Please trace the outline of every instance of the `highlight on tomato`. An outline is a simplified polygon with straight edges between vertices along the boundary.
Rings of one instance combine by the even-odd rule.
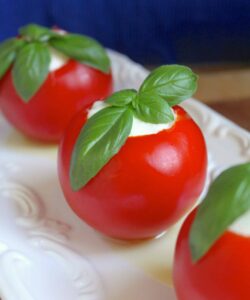
[[[223,299],[232,300],[246,300],[250,299],[250,216],[250,163],[245,163],[230,168],[222,173],[212,184],[207,195],[199,207],[191,213],[184,223],[180,232],[177,242],[173,274],[176,292],[178,300],[219,300]]]
[[[103,99],[112,93],[112,77],[109,59],[103,47],[96,41],[86,36],[64,32],[60,30],[52,30],[35,24],[31,24],[19,29],[19,36],[5,40],[0,45],[0,107],[7,120],[20,131],[31,138],[47,142],[58,142],[72,117],[81,109],[89,106],[97,99]]]
[[[151,238],[161,234],[181,218],[196,202],[203,189],[206,176],[207,160],[206,146],[202,132],[186,111],[177,104],[190,97],[195,92],[197,85],[197,77],[189,68],[178,65],[168,65],[157,68],[145,79],[138,91],[131,89],[119,91],[110,96],[102,103],[96,102],[90,110],[83,110],[72,121],[66,131],[60,145],[58,161],[58,167],[61,186],[68,204],[81,219],[100,232],[114,238],[130,240]]]

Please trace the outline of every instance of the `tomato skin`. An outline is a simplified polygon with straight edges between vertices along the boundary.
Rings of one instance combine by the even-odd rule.
[[[250,298],[250,249],[250,238],[241,236],[232,232],[226,231],[220,239],[216,242],[205,256],[201,260],[194,264],[192,263],[188,243],[188,237],[191,225],[195,216],[195,212],[192,212],[185,222],[179,235],[176,248],[174,268],[174,283],[177,295],[179,300],[220,300],[224,299],[229,300],[249,300]]]
[[[12,79],[11,71],[10,69],[0,82],[0,105],[3,113],[8,120],[19,130],[29,137],[39,140],[49,142],[58,142],[69,122],[72,118],[81,108],[89,106],[98,99],[103,99],[112,93],[113,86],[111,73],[107,74],[73,60],[69,60],[65,65],[58,69],[49,73],[47,79],[41,87],[28,103],[23,102],[15,90]]]
[[[70,160],[75,143],[81,128],[86,121],[86,111],[79,114],[71,123],[65,134],[60,146],[58,161],[60,182],[66,199],[71,207],[79,217],[99,231],[111,237],[122,239],[142,239],[154,237],[161,233],[178,220],[195,202],[203,188],[206,176],[207,156],[205,142],[200,129],[182,108],[174,107],[175,111],[178,116],[175,125],[171,128],[152,135],[129,137],[121,149],[101,170],[97,175],[88,182],[86,186],[76,192],[72,191],[69,180]]]

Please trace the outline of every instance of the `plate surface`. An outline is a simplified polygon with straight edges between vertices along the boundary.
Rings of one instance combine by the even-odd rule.
[[[122,243],[108,239],[100,235],[78,219],[68,207],[59,186],[56,170],[56,161],[57,149],[53,146],[48,146],[30,141],[14,130],[0,115],[0,294],[3,300],[118,300],[155,300],[176,300],[174,292],[171,286],[171,268],[174,245],[180,223],[176,225],[163,236],[154,240],[138,243]],[[183,105],[189,112],[200,126],[205,134],[209,151],[209,162],[208,181],[229,165],[250,160],[250,134],[197,101],[190,99]],[[124,56],[110,50],[114,73],[116,89],[127,88],[137,88],[149,72]]]

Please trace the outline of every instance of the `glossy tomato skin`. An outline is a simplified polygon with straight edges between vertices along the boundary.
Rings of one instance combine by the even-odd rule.
[[[124,145],[120,150],[85,187],[76,192],[72,191],[69,180],[69,172],[71,155],[78,135],[86,120],[86,113],[82,111],[71,123],[66,131],[59,150],[59,176],[62,188],[68,203],[78,216],[99,231],[111,237],[122,239],[142,239],[154,237],[161,233],[178,220],[196,201],[203,188],[206,176],[207,158],[206,148],[203,136],[199,128],[183,109],[175,106],[175,111],[178,117],[173,127],[153,135],[129,137]]]
[[[17,94],[13,85],[11,71],[10,69],[0,82],[0,106],[3,113],[9,121],[19,130],[29,137],[39,140],[49,142],[58,142],[72,117],[84,107],[89,106],[98,99],[103,99],[112,93],[112,73],[107,74],[85,65],[79,63],[73,60],[69,60],[65,65],[58,69],[50,72],[45,82],[28,103],[23,102]]]
[[[176,248],[174,268],[174,283],[177,295],[179,300],[220,300],[224,299],[229,300],[249,300],[250,298],[250,249],[250,238],[244,237],[240,235],[227,231],[223,235],[212,247],[206,255],[201,260],[194,264],[191,260],[190,251],[188,245],[188,237],[191,225],[195,216],[195,212],[192,212],[184,224],[179,235]]]

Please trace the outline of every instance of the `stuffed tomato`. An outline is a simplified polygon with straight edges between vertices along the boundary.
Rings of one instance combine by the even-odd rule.
[[[212,185],[207,196],[199,208],[190,214],[183,226],[179,235],[176,248],[174,268],[174,283],[177,295],[179,300],[219,300],[223,299],[232,300],[246,300],[250,299],[250,287],[249,283],[250,279],[250,171],[250,163],[236,166],[224,172],[218,178]]]
[[[105,51],[97,42],[87,37],[68,33],[57,30],[52,30],[36,25],[29,25],[20,29],[20,37],[7,40],[0,45],[0,106],[3,113],[10,123],[27,136],[39,140],[49,142],[58,142],[72,117],[81,109],[89,106],[97,99],[105,99],[112,91],[112,77],[109,60]]]
[[[207,157],[205,141],[200,129],[184,109],[175,105],[190,95],[195,87],[193,83],[196,79],[190,69],[180,66],[164,66],[154,71],[144,82],[138,92],[134,90],[126,90],[115,93],[103,103],[97,102],[89,111],[85,110],[78,114],[72,121],[65,133],[60,146],[58,163],[59,167],[59,177],[65,197],[70,206],[79,217],[97,230],[111,237],[122,239],[143,239],[157,236],[176,222],[192,207],[202,191],[206,177]],[[180,78],[186,77],[186,86],[182,86],[181,93],[186,88],[186,95],[179,94],[175,91],[176,97],[166,102],[168,89],[159,96],[160,92],[154,85],[161,75],[162,80],[161,87],[167,85],[169,77],[173,77],[176,73],[176,82],[180,83]],[[169,85],[170,94],[174,93]]]

